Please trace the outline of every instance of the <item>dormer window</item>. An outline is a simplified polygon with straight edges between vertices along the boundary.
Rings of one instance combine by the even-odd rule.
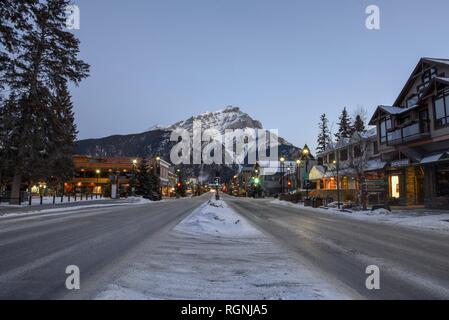
[[[422,83],[424,84],[428,84],[433,78],[437,77],[437,69],[434,67],[424,72],[424,74],[422,76]]]
[[[424,72],[421,78],[422,82],[423,83],[418,86],[418,90],[419,94],[418,95],[421,99],[424,89],[428,87],[430,83],[433,78],[437,77],[437,70],[436,68],[432,68]]]
[[[409,108],[415,106],[418,102],[419,98],[417,94],[410,96],[407,101],[406,103],[406,107]]]

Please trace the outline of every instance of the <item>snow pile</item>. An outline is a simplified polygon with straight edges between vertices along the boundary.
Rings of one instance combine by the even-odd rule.
[[[223,200],[210,200],[192,213],[192,214],[178,225],[175,230],[187,233],[200,235],[203,234],[228,237],[251,237],[260,235],[259,231],[251,226],[250,226],[248,222],[238,215],[231,209],[227,205]]]
[[[395,210],[391,212],[385,209],[378,209],[373,211],[369,210],[362,211],[340,210],[336,208],[319,208],[305,207],[301,204],[296,204],[286,201],[274,200],[269,203],[276,205],[279,205],[321,213],[333,214],[348,217],[353,219],[384,223],[394,224],[404,226],[442,231],[446,233],[449,232],[449,215],[448,211],[440,211],[420,209],[416,209],[416,211],[406,210]]]

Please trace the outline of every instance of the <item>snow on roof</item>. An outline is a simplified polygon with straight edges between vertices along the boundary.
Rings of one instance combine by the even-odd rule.
[[[311,168],[309,175],[309,180],[315,181],[316,180],[321,180],[325,175],[326,170],[323,166],[319,165],[316,165]]]
[[[375,171],[379,170],[384,169],[387,164],[387,163],[383,161],[380,159],[374,159],[367,161],[366,165],[364,169],[366,171]]]
[[[409,108],[404,108],[393,106],[380,106],[381,109],[390,114],[400,114],[404,112],[409,110]]]
[[[449,60],[447,59],[441,59],[429,58],[425,58],[423,59],[429,61],[442,64],[446,64],[449,65]]]
[[[362,138],[366,138],[364,139],[370,138],[376,136],[377,136],[377,128],[375,127],[372,128],[366,131],[361,134]]]
[[[423,164],[425,164],[435,162],[441,160],[441,158],[446,154],[444,153],[440,153],[436,154],[429,156],[423,158],[420,163]]]

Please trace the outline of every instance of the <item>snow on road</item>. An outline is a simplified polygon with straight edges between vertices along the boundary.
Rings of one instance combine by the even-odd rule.
[[[449,232],[449,215],[448,211],[428,211],[420,209],[416,209],[416,213],[410,210],[393,210],[393,212],[383,209],[372,211],[354,211],[346,210],[342,211],[335,208],[328,208],[330,209],[306,207],[300,204],[295,204],[287,201],[273,200],[271,204],[286,206],[294,208],[312,211],[319,213],[323,213],[339,215],[359,220],[371,221],[375,222],[393,224],[417,228],[434,230],[441,232]]]
[[[243,218],[227,206],[226,202],[211,200],[201,206],[177,226],[161,241],[145,245],[114,278],[113,283],[109,285],[98,295],[96,299],[270,299],[344,299],[350,297],[343,289],[335,287],[300,261],[296,257],[252,226]]]

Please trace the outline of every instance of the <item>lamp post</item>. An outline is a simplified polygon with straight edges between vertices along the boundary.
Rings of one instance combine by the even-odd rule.
[[[163,195],[163,188],[161,178],[161,168],[160,166],[161,158],[160,156],[156,156],[156,168],[157,174],[156,174],[158,179],[159,179],[160,186],[160,190],[159,190],[161,198]]]
[[[97,184],[96,186],[98,189],[99,185],[99,180],[101,173],[100,169],[97,169],[96,171],[97,179]],[[95,191],[95,190],[96,189],[92,190],[92,192]],[[87,194],[86,197],[87,199]]]
[[[337,190],[337,195],[338,209],[340,209],[340,186],[339,169],[339,159],[338,161],[339,156],[337,153],[336,158],[337,156],[337,160],[334,160],[333,163],[336,167],[336,171],[337,177],[336,176]]]
[[[133,160],[132,161],[132,173],[131,188],[132,196],[135,196],[135,192],[136,178],[136,170],[138,161],[139,160],[135,159]]]
[[[283,157],[280,158],[281,174],[281,194],[285,193],[284,192],[284,168],[285,158]]]
[[[300,190],[301,188],[301,183],[300,168],[302,161],[298,159],[297,161],[296,159],[296,173],[297,189]]]
[[[308,168],[309,162],[310,150],[306,147],[304,147],[302,151],[303,158],[305,159],[305,173],[304,182],[306,186],[306,199],[310,198],[309,197],[309,185]]]

